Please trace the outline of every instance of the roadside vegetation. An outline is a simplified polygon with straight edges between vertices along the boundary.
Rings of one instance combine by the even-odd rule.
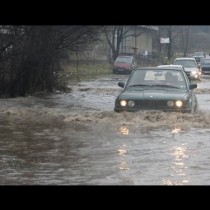
[[[78,82],[87,80],[91,80],[97,78],[97,76],[102,75],[108,75],[112,74],[112,66],[109,64],[84,64],[86,63],[78,65],[73,64],[65,65],[60,71],[54,72],[54,78],[55,76],[54,85],[54,91],[67,92],[72,90],[69,87],[69,83],[72,82]]]
[[[69,80],[72,81],[77,81],[89,79],[93,79],[97,77],[99,75],[107,75],[112,74],[112,65],[107,63],[108,64],[82,64],[78,65],[78,66],[74,64],[74,65],[72,64],[65,66],[65,70],[64,68],[65,73],[69,76]]]
[[[59,69],[61,69],[60,64],[63,60],[68,60],[69,54],[81,51],[91,50],[95,43],[99,42],[100,26],[83,26],[79,25],[67,26],[54,26],[49,25],[45,26],[15,25],[4,25],[0,27],[0,95],[10,97],[23,96],[37,92],[43,91],[46,92],[52,92],[57,84],[61,80]]]
[[[64,90],[67,86],[68,81],[77,81],[89,79],[93,79],[99,75],[112,74],[112,64],[122,50],[123,41],[131,37],[135,38],[148,32],[146,28],[141,26],[123,26],[77,25],[0,25],[0,97],[13,97],[30,95],[39,92],[45,92],[50,93],[57,89]],[[186,56],[195,51],[203,51],[209,54],[208,49],[210,49],[210,26],[160,26],[157,34],[153,36],[152,44],[152,48],[155,49],[151,54],[150,60],[139,60],[139,66],[155,66],[161,64],[170,64],[177,55],[178,51],[181,55]],[[94,62],[81,62],[85,52],[89,55]],[[160,37],[169,37],[170,43],[166,44],[160,44]],[[103,63],[96,63],[102,57]],[[136,55],[141,55],[141,52],[138,53],[132,52]]]

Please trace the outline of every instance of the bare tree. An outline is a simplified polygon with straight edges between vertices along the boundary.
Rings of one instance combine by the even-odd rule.
[[[174,42],[178,35],[180,35],[181,31],[180,27],[179,26],[167,25],[169,26],[165,25],[167,26],[160,26],[160,36],[165,36],[169,38],[169,43],[167,45],[167,56],[170,61],[173,55],[173,46]]]
[[[190,38],[190,26],[181,26],[181,38],[183,49],[183,56],[186,57],[188,51]]]
[[[130,36],[137,37],[146,32],[145,31],[141,26],[139,26],[119,25],[116,25],[112,26],[104,26],[103,29],[108,43],[111,49],[112,53],[112,59],[114,62],[119,54],[121,44],[123,40]]]
[[[43,90],[52,91],[53,89],[53,73],[60,60],[67,58],[69,53],[76,51],[76,49],[84,50],[94,43],[99,41],[100,30],[101,26],[81,26],[83,25],[75,26],[53,26],[0,26],[0,61],[1,71],[5,70],[7,74],[2,74],[1,80],[4,81],[4,87],[0,86],[1,94],[8,93],[12,96],[20,95],[23,96],[27,93],[32,93],[36,91],[45,91]]]

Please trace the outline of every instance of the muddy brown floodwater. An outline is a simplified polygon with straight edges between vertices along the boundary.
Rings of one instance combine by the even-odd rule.
[[[116,85],[118,81],[126,80],[128,76],[120,75],[112,75],[89,81],[69,84],[72,89],[71,93],[56,94],[45,96],[32,96],[9,99],[0,99],[0,185],[210,185],[210,77],[205,76],[198,84],[196,91],[199,104],[199,112],[194,115],[190,114],[156,112],[122,113],[113,112],[115,98],[122,89]]]

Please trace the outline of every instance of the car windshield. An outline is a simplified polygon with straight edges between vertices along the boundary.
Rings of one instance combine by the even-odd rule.
[[[147,69],[140,69],[142,70],[138,70],[134,71],[127,83],[125,88],[152,88],[150,87],[159,88],[173,88],[186,89],[186,83],[185,78],[182,71],[177,70],[173,69]]]
[[[194,56],[204,56],[204,53],[202,52],[196,52],[195,51]]]
[[[197,65],[195,61],[193,60],[176,60],[175,63],[177,65],[182,65],[183,67],[190,68],[197,67]]]
[[[119,63],[131,63],[132,61],[132,57],[117,57],[116,62]]]

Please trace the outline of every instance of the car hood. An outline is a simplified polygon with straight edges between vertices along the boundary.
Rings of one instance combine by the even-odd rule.
[[[131,64],[127,63],[120,63],[116,62],[118,63],[114,63],[114,67],[126,68],[130,68]]]
[[[189,94],[190,93],[186,90],[169,89],[165,90],[151,90],[145,89],[143,90],[132,90],[122,91],[118,98],[118,99],[127,100],[140,100],[144,99],[157,100],[165,100],[163,99],[170,100],[186,100]]]
[[[194,67],[192,68],[188,67],[184,67],[186,72],[197,71],[198,71],[198,68]]]

